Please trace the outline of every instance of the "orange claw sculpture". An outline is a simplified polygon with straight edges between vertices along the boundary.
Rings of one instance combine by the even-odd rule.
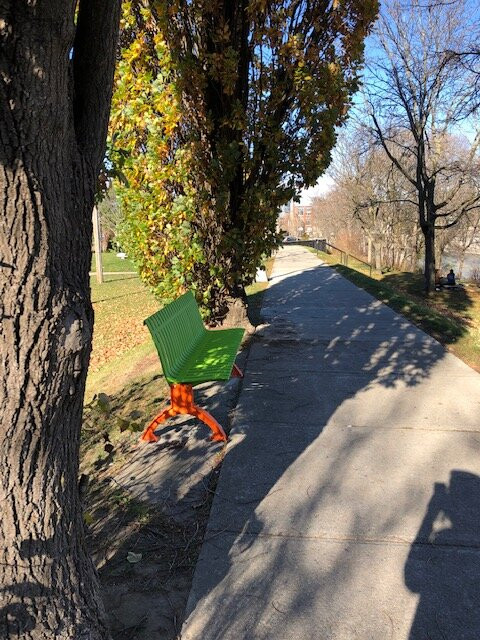
[[[157,415],[142,434],[141,439],[147,442],[156,442],[158,439],[154,432],[158,425],[170,417],[180,414],[187,414],[197,418],[205,423],[213,432],[210,439],[214,441],[226,441],[227,437],[222,427],[211,414],[196,405],[194,400],[192,384],[170,384],[171,396],[171,405]],[[236,377],[243,377],[242,373],[235,364],[235,368],[232,374]]]

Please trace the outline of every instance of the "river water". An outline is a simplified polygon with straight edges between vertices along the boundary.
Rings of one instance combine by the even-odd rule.
[[[442,259],[442,268],[441,266],[442,276],[445,276],[452,267],[458,278],[465,280],[471,279],[473,270],[478,269],[480,276],[480,254],[471,254],[466,253],[464,264],[461,277],[459,273],[459,257],[452,255],[444,255]]]

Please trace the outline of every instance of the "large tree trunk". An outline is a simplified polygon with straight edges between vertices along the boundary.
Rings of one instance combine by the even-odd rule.
[[[0,225],[0,372],[0,497],[3,511],[0,521],[0,582],[2,586],[2,608],[0,612],[0,637],[39,640],[54,638],[92,640],[108,638],[95,570],[85,548],[81,507],[77,486],[80,435],[84,389],[91,344],[93,321],[89,287],[91,216],[96,178],[104,150],[119,16],[119,0],[81,0],[77,28],[74,24],[75,3],[62,0],[40,0],[28,3],[13,0],[0,2],[0,19],[3,23],[0,92]]]
[[[424,235],[425,247],[425,261],[424,265],[425,285],[425,290],[427,294],[435,291],[435,229],[433,223],[427,224],[421,227]]]

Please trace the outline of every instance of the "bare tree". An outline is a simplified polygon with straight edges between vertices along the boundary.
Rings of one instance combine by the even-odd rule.
[[[464,40],[461,48],[444,50],[453,58],[468,71],[473,83],[469,108],[472,113],[477,112],[480,108],[480,21],[473,21],[470,33],[470,37]],[[436,1],[426,2],[424,6],[432,10],[455,4],[459,0],[438,0]],[[471,15],[475,16],[475,8],[478,16],[478,6],[476,6],[474,1],[471,6]]]
[[[314,236],[326,238],[329,241],[334,241],[341,230],[345,229],[351,223],[351,217],[347,208],[342,193],[336,189],[333,189],[323,196],[315,196],[311,199],[312,211],[312,227]]]
[[[341,136],[336,148],[335,159],[329,171],[335,182],[337,192],[343,194],[343,202],[351,218],[356,219],[360,225],[367,240],[367,260],[378,268],[386,266],[400,268],[416,264],[417,257],[415,237],[417,228],[411,184],[398,172],[383,151],[374,145],[371,137],[363,127],[358,127]]]
[[[98,211],[100,216],[102,232],[102,251],[107,251],[109,245],[115,238],[124,220],[124,216],[120,204],[120,202],[116,194],[114,186],[110,185],[106,191],[103,198],[98,203]]]
[[[78,488],[79,446],[84,389],[91,346],[93,315],[90,299],[91,217],[97,178],[104,153],[113,78],[120,0],[0,0],[0,319],[0,506],[0,581],[1,585],[0,638],[29,640],[66,639],[99,640],[108,638],[97,577],[84,541],[82,513]]]
[[[452,153],[449,147],[449,135],[470,112],[473,81],[472,72],[449,52],[462,50],[465,43],[470,41],[469,22],[465,3],[461,0],[432,7],[413,0],[407,5],[399,0],[390,0],[381,13],[372,48],[375,54],[369,62],[366,100],[372,124],[371,131],[393,165],[412,186],[425,246],[425,287],[427,292],[433,291],[435,283],[435,231],[455,225],[460,218],[478,206],[480,193],[464,187],[478,163],[477,153],[480,142],[480,131],[471,139],[467,153],[460,154]]]

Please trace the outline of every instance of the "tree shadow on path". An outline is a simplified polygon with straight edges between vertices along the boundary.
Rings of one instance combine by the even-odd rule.
[[[448,478],[455,456],[452,446],[463,436],[451,431],[453,421],[470,431],[458,453],[474,466],[479,443],[476,429],[480,392],[476,375],[462,363],[454,366],[440,344],[325,266],[274,279],[265,295],[264,312],[269,324],[258,336],[250,351],[242,393],[235,413],[233,434],[212,509],[209,526],[190,598],[182,639],[303,638],[361,638],[366,640],[407,639],[415,600],[403,587],[403,566],[429,498],[432,474],[440,479]],[[391,589],[403,589],[392,612]],[[367,615],[374,601],[378,616]],[[470,397],[466,404],[461,392]]]

